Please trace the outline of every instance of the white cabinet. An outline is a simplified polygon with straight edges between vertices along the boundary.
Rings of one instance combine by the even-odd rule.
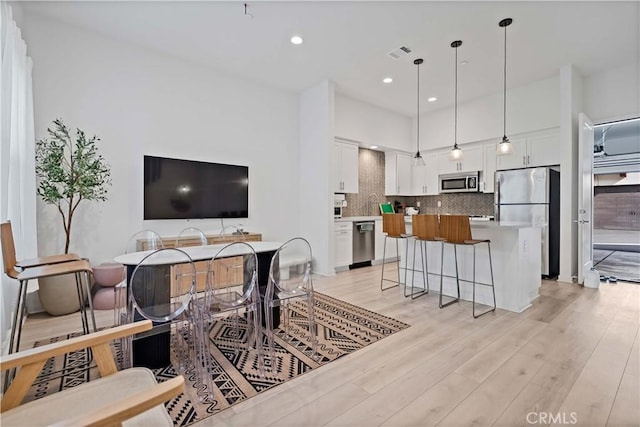
[[[382,224],[382,220],[375,220],[375,260],[380,261],[383,259],[384,244],[385,240],[385,236],[383,232]],[[388,260],[397,258],[397,253],[395,239],[390,239],[387,241],[386,256],[387,261]]]
[[[560,141],[560,136],[558,132],[554,132],[549,134],[530,136],[523,138],[511,139],[513,150],[512,154],[506,155],[499,155],[497,158],[497,169],[502,170],[555,165],[560,163],[559,151]]]
[[[353,222],[349,221],[343,222],[334,222],[334,267],[344,267],[352,264],[353,255],[352,250],[353,246],[352,233]]]
[[[463,157],[461,160],[455,161],[450,160],[449,155],[449,151],[439,153],[438,158],[438,168],[439,174],[449,174],[454,173],[479,171],[483,170],[484,164],[483,147],[478,147],[470,148],[462,147],[463,153]]]
[[[403,153],[394,153],[390,152],[385,154],[385,195],[412,195],[411,176],[411,156]]]
[[[438,156],[435,152],[430,154],[423,155],[425,162],[425,167],[414,167],[412,173],[412,195],[438,195]]]
[[[482,170],[482,182],[480,188],[484,193],[493,193],[495,185],[496,157],[496,143],[488,143],[483,146],[484,154],[484,167]]]
[[[337,193],[358,193],[358,146],[354,144],[339,142],[335,142],[334,145],[332,167],[333,191]]]

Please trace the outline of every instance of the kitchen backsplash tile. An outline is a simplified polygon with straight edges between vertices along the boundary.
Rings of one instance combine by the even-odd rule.
[[[384,196],[385,180],[385,156],[383,152],[359,148],[359,194],[346,194],[347,207],[343,209],[343,217],[377,215],[379,211],[378,203],[399,201],[407,206],[416,206],[416,202],[420,202],[419,212],[429,214],[493,215],[494,215],[494,194],[468,193],[444,194],[432,196],[409,197],[405,196]],[[441,201],[441,208],[437,207],[437,201]]]
[[[359,150],[359,193],[355,194],[346,194],[347,207],[343,208],[343,216],[358,216],[379,215],[379,204],[388,201],[392,201],[384,196],[385,180],[385,156],[383,152],[361,148]]]

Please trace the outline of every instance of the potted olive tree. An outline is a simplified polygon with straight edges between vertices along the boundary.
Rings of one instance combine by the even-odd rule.
[[[61,118],[53,121],[55,127],[47,129],[48,136],[36,142],[36,175],[38,179],[37,193],[45,203],[54,205],[59,213],[65,236],[64,253],[68,253],[72,234],[73,218],[80,203],[84,201],[105,201],[110,183],[110,168],[98,151],[97,143],[101,140],[96,136],[88,137],[83,130],[77,129],[73,133],[63,122]],[[78,310],[74,275],[52,277],[39,280],[40,288],[39,294],[41,303],[47,312],[53,315],[67,314]]]

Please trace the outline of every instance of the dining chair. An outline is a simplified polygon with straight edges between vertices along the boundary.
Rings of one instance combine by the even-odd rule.
[[[156,332],[164,332],[168,326],[175,339],[171,340],[177,355],[178,372],[183,373],[194,367],[197,377],[197,391],[199,400],[204,401],[211,392],[210,376],[206,374],[209,361],[208,351],[204,353],[207,337],[202,332],[204,320],[195,299],[195,267],[193,261],[187,253],[177,248],[161,248],[146,255],[134,269],[128,285],[131,306],[127,314],[127,324],[135,321],[135,314],[154,322]],[[126,367],[130,366],[133,359],[132,348],[132,338],[128,337],[123,352]]]
[[[228,321],[230,316],[233,331],[232,335],[224,334],[225,345],[229,342],[237,355],[240,350],[240,345],[243,341],[248,349],[252,348],[256,350],[259,375],[264,378],[264,366],[263,335],[261,325],[261,312],[262,308],[257,275],[258,258],[254,249],[248,244],[244,242],[232,242],[221,248],[209,262],[207,281],[207,289],[205,299],[205,315],[210,325],[207,329],[207,334],[217,320],[222,319]],[[240,323],[245,323],[247,328],[240,328]],[[246,333],[242,334],[243,329]]]
[[[472,284],[472,314],[475,319],[485,314],[495,311],[496,307],[494,280],[491,253],[490,240],[486,239],[479,240],[473,239],[470,226],[469,217],[464,215],[440,215],[440,236],[443,240],[441,256],[441,272],[439,306],[442,308],[460,300],[460,281],[466,282]],[[444,245],[452,245],[454,250],[454,258],[456,275],[457,297],[450,301],[444,304],[442,303],[443,289],[443,275],[442,271],[444,259]],[[487,246],[491,283],[482,283],[476,281],[476,246],[480,244],[486,244]],[[473,248],[473,275],[472,280],[459,278],[459,273],[457,251],[457,246],[465,246]],[[479,314],[476,314],[476,285],[491,287],[493,299],[493,306]]]
[[[203,231],[195,227],[187,227],[180,231],[180,232],[176,239],[175,246],[176,248],[191,246],[208,246],[208,239]]]
[[[283,307],[281,311],[283,318],[284,330],[287,339],[292,340],[306,341],[310,347],[312,359],[319,359],[317,351],[317,336],[314,309],[314,292],[312,278],[312,250],[309,242],[301,237],[295,237],[286,242],[277,249],[270,262],[269,278],[264,300],[264,308],[270,356],[272,367],[275,367],[274,323],[273,312],[274,307]],[[292,336],[290,321],[290,302],[300,299],[306,301],[306,313],[308,329],[296,329],[296,337]]]
[[[137,367],[118,371],[109,344],[112,340],[151,329],[151,321],[142,321],[49,344],[0,358],[0,370],[4,371],[19,368],[18,374],[0,401],[2,425],[13,426],[40,425],[91,426],[121,425],[127,421],[126,425],[174,426],[163,403],[184,391],[184,378],[179,376],[158,384],[153,374],[149,369]],[[101,378],[78,384],[65,390],[56,392],[26,403],[22,403],[34,381],[46,365],[47,361],[54,357],[66,357],[69,353],[91,348]]]
[[[76,282],[76,289],[80,308],[82,325],[84,334],[89,333],[89,322],[85,306],[84,295],[90,295],[90,283],[92,268],[88,261],[80,259],[77,254],[64,254],[27,260],[17,261],[12,231],[10,222],[6,222],[0,225],[2,255],[4,271],[7,276],[19,282],[18,299],[13,318],[8,352],[12,353],[19,350],[23,322],[27,312],[26,302],[28,282],[39,278],[69,274],[73,274]],[[94,332],[96,329],[96,325],[92,302],[89,297],[90,312]],[[83,281],[85,289],[83,290]],[[85,276],[83,280],[81,276]]]

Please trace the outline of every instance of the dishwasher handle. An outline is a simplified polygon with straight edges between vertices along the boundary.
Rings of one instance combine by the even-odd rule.
[[[374,228],[375,222],[359,222],[355,224],[357,229],[360,233],[370,232],[374,231]]]

